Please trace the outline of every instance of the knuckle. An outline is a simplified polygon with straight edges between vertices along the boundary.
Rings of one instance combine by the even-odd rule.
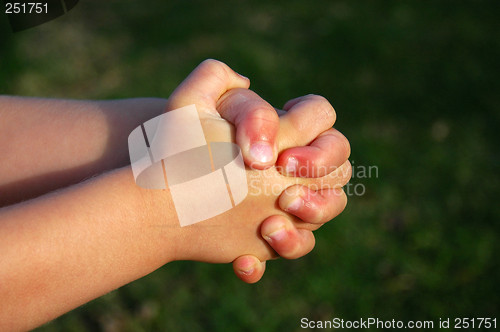
[[[351,153],[351,149],[350,144],[348,140],[345,136],[341,134],[339,137],[340,144],[339,145],[339,152],[340,150],[342,154],[343,160],[347,160],[349,157]]]
[[[347,197],[343,190],[342,193],[338,195],[336,199],[332,202],[328,212],[328,216],[325,221],[326,222],[327,222],[333,219],[339,215],[345,208],[347,204]]]
[[[227,65],[220,61],[213,59],[206,59],[199,65],[199,69],[205,74],[217,77],[219,80],[223,81],[227,80],[228,76],[229,76],[228,72],[228,68]]]
[[[326,215],[325,215],[324,211],[318,211],[315,213],[315,217],[309,222],[316,224],[322,224],[326,222],[331,219]]]
[[[333,107],[330,103],[325,97],[317,95],[308,95],[307,100],[312,104],[311,106],[314,110],[315,114],[323,121],[327,123],[332,127],[336,120],[336,113]]]
[[[281,255],[283,257],[287,259],[296,259],[301,257],[307,253],[302,253],[302,249],[303,249],[300,243],[296,243],[292,246],[294,247],[289,248],[288,251]]]
[[[304,121],[303,120],[301,116],[291,116],[289,119],[289,123],[294,132],[301,132],[307,128],[307,123]],[[291,136],[294,140],[294,142],[299,138],[295,135]]]
[[[314,224],[319,224],[323,223],[328,220],[328,216],[325,216],[325,206],[328,206],[328,201],[321,195],[319,194],[314,197],[315,203],[305,204],[309,211],[310,211],[310,215],[307,221]]]
[[[340,212],[344,211],[347,206],[348,202],[348,199],[346,194],[345,193],[344,191],[343,196],[343,204]]]
[[[314,179],[318,179],[323,177],[327,175],[332,172],[332,168],[331,155],[326,153],[327,151],[317,149],[314,153],[310,155],[309,159],[303,164],[300,170],[299,176]],[[321,188],[322,186],[321,180],[312,180],[313,184],[308,186],[312,189],[317,190]]]
[[[340,167],[341,171],[341,185],[343,186],[347,184],[350,180],[352,175],[352,167],[349,161],[347,161]]]
[[[205,60],[200,63],[200,67],[205,68],[216,68],[223,67],[225,64],[218,60],[212,59],[210,58]]]
[[[268,107],[263,106],[259,106],[254,108],[248,112],[244,115],[246,121],[249,121],[257,123],[264,124],[263,125],[272,123],[273,124],[277,123],[279,120],[279,118],[276,112],[272,109]],[[243,112],[242,115],[244,114]]]
[[[315,245],[315,238],[311,231],[311,233],[310,238],[304,246],[304,250],[299,258],[300,257],[304,256],[308,254],[314,249]]]
[[[297,241],[289,251],[283,255],[281,256],[287,259],[296,259],[302,257],[306,255],[312,251],[315,245],[315,240],[314,236],[311,231],[306,231],[310,233],[305,237],[303,241]]]
[[[325,175],[328,174],[331,167],[331,156],[330,154],[326,154],[326,151],[317,150],[316,155],[315,155],[313,160],[311,160],[311,165],[313,169],[312,171],[313,171],[312,177],[320,177]]]

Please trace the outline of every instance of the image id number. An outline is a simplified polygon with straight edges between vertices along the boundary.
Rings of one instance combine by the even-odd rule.
[[[48,3],[39,3],[31,2],[27,3],[9,2],[5,2],[5,13],[8,14],[43,14],[41,13],[48,14]]]

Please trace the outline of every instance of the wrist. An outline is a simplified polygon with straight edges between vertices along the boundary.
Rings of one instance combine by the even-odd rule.
[[[143,259],[151,260],[157,268],[169,262],[176,260],[181,236],[179,236],[181,230],[176,217],[175,209],[168,190],[152,190],[142,188],[135,183],[130,166],[128,166],[110,173],[109,182],[120,185],[116,189],[116,194],[126,199],[122,200],[122,208],[130,220],[128,224],[130,228],[128,232],[134,236],[140,236],[144,253]]]

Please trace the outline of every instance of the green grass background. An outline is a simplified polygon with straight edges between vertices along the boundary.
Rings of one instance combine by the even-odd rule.
[[[75,310],[40,328],[39,331],[257,331],[299,331],[300,319],[365,318],[412,320],[463,317],[498,317],[500,287],[498,231],[499,206],[499,74],[500,44],[499,1],[212,1],[110,1],[82,0],[70,13],[46,24],[17,34],[10,33],[5,16],[0,14],[0,94],[91,99],[154,96],[167,97],[180,81],[204,58],[218,58],[252,80],[252,88],[277,107],[293,97],[313,92],[327,97],[338,111],[337,127],[350,139],[354,166],[378,166],[378,177],[352,179],[352,183],[362,185],[366,191],[363,196],[351,196],[345,212],[317,232],[317,248],[304,259],[271,261],[262,282],[249,286],[236,279],[229,266],[184,262],[171,263],[154,273]]]

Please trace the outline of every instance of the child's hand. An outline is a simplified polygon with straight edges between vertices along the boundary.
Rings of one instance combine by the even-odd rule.
[[[242,145],[246,162],[252,165],[252,158],[258,157],[254,167],[265,170],[246,170],[251,184],[248,197],[234,208],[218,216],[187,227],[179,227],[174,206],[168,191],[143,189],[135,184],[130,166],[122,167],[126,150],[123,142],[131,129],[157,113],[156,106],[164,104],[162,100],[153,101],[154,106],[149,113],[146,108],[137,108],[145,101],[85,102],[14,98],[4,98],[3,107],[11,119],[3,124],[6,129],[13,123],[24,124],[15,127],[16,140],[24,153],[11,148],[10,159],[3,171],[9,174],[21,173],[17,179],[41,176],[50,171],[64,171],[71,176],[56,183],[57,191],[49,193],[54,187],[44,185],[40,191],[27,193],[42,196],[0,208],[0,299],[9,305],[0,311],[0,330],[24,330],[31,329],[76,307],[146,275],[172,260],[185,259],[213,262],[234,262],[239,271],[257,262],[253,271],[237,274],[247,282],[257,281],[263,273],[263,261],[279,255],[291,258],[306,254],[314,245],[313,230],[342,210],[345,204],[345,195],[338,188],[350,178],[350,166],[347,162],[331,173],[329,169],[347,158],[348,150],[346,140],[336,131],[329,129],[333,122],[333,110],[319,97],[303,97],[284,106],[288,113],[280,119],[271,107],[248,89],[249,82],[218,61],[207,61],[198,67],[173,94],[168,103],[169,110],[195,103],[200,111],[205,134],[209,141],[235,140]],[[305,174],[287,169],[282,175],[275,166],[268,165],[264,141],[271,142],[273,156],[271,162],[285,167],[292,156],[297,160],[296,166],[303,166],[306,161]],[[298,196],[305,200],[294,211],[292,203]],[[260,139],[257,153],[252,153],[252,140]],[[75,185],[70,185],[94,174],[98,169],[101,174]],[[33,160],[44,160],[45,168],[34,167]],[[330,158],[329,150],[338,151],[338,157]],[[319,165],[328,167],[323,173],[317,171]],[[310,185],[317,185],[320,191],[308,189]],[[128,108],[130,112],[119,113],[120,108]],[[236,129],[222,117],[236,123]],[[31,121],[29,126],[22,122],[23,118]],[[45,177],[44,184],[55,178]],[[108,151],[109,157],[99,157]],[[296,174],[306,178],[289,177]],[[19,107],[26,112],[15,112]]]
[[[346,167],[348,163],[347,159],[350,152],[349,142],[341,133],[331,127],[335,119],[335,112],[326,99],[319,96],[309,95],[294,99],[285,104],[284,108],[287,112],[283,112],[279,120],[280,130],[278,137],[280,154],[277,163],[277,169],[284,174],[303,177],[318,177],[327,175],[341,167]],[[317,191],[298,185],[289,188],[280,196],[279,203],[281,209],[299,218],[304,222],[314,224],[319,226],[337,216],[344,209],[348,199],[343,192],[328,189]],[[301,257],[309,252],[314,246],[314,237],[311,232],[303,228],[305,224],[295,227],[285,220],[278,218],[268,218],[261,224],[261,231],[263,236],[280,256],[288,259]],[[268,124],[273,121],[274,109],[250,90],[234,89],[227,92],[221,99],[219,103],[223,116],[229,115],[224,110],[223,105],[229,102],[233,105],[230,109],[246,109],[248,113],[260,113],[260,119],[267,118],[264,122]],[[239,278],[246,282],[252,283],[258,281],[262,277],[265,267],[265,262],[261,263],[255,256],[246,255],[239,258],[233,262],[234,271]],[[288,226],[284,236],[271,240],[265,235],[284,224]],[[301,135],[288,135],[284,133],[288,130],[292,133],[299,131]],[[241,124],[237,129],[245,133],[245,129]]]
[[[9,184],[11,174],[17,179],[44,178],[38,185],[21,187],[41,187],[35,191],[26,191],[16,197],[25,200],[0,209],[0,300],[8,305],[0,311],[0,330],[28,330],[145,275],[174,259],[188,259],[212,262],[229,262],[236,259],[235,266],[245,268],[245,263],[269,259],[279,254],[285,257],[299,257],[315,246],[311,231],[343,208],[346,197],[337,189],[323,189],[316,195],[306,187],[315,184],[322,188],[335,188],[345,183],[350,175],[350,164],[346,164],[323,178],[298,178],[285,176],[262,161],[266,151],[261,145],[256,156],[261,159],[255,166],[266,171],[248,170],[247,174],[251,183],[249,196],[234,208],[221,215],[188,227],[179,227],[174,206],[168,191],[143,189],[135,184],[130,166],[122,167],[126,158],[126,135],[139,124],[160,112],[156,107],[165,101],[132,100],[105,102],[71,101],[17,98],[6,97],[0,104],[6,114],[3,129],[12,127],[13,140],[21,150],[7,144],[10,158],[3,169],[4,183]],[[296,157],[299,166],[305,160],[312,161],[305,177],[318,165],[334,165],[334,159],[321,159],[328,155],[323,148],[332,149],[334,138],[343,137],[333,131],[322,133],[333,120],[324,121],[323,112],[308,111],[309,107],[319,101],[316,97],[306,97],[287,105],[288,114],[279,120],[274,110],[257,96],[247,89],[249,82],[219,62],[208,61],[199,66],[174,93],[169,101],[169,109],[194,103],[198,106],[208,139],[214,141],[235,139],[242,144],[246,135],[272,143],[274,155],[281,151],[278,165],[286,164],[290,156]],[[257,268],[239,276],[247,282],[256,281],[263,273],[263,265],[259,263]],[[306,199],[296,212],[289,204],[299,196]],[[242,149],[246,162],[251,163],[252,154],[248,155],[251,143]],[[17,184],[3,191],[15,194],[21,185]],[[220,114],[236,123],[236,131]],[[152,102],[150,111],[141,104]],[[275,233],[276,228],[284,227],[284,232]],[[303,223],[293,214],[312,223]],[[59,179],[55,185],[47,185],[55,179]],[[219,99],[230,88],[232,92]],[[84,177],[91,178],[76,185]],[[307,147],[292,147],[312,143]],[[60,172],[50,178],[50,172]]]
[[[282,176],[274,166],[262,172],[248,171],[249,180],[257,178],[261,191],[273,187],[275,192],[265,195],[256,195],[251,191],[244,202],[225,214],[186,228],[187,237],[195,239],[188,250],[177,250],[188,255],[177,258],[216,261],[227,261],[239,253],[256,253],[262,261],[272,257],[273,253],[260,236],[260,232],[278,253],[289,258],[299,257],[311,250],[314,245],[314,238],[309,230],[315,229],[339,213],[345,206],[346,198],[341,189],[333,189],[343,186],[350,176],[350,165],[346,162],[349,151],[347,140],[334,129],[329,129],[336,117],[333,109],[322,97],[308,96],[293,100],[284,106],[288,113],[279,120],[273,108],[254,93],[246,89],[248,82],[220,62],[209,60],[201,64],[176,90],[169,99],[167,109],[173,109],[195,103],[200,113],[208,141],[230,141],[234,134],[242,147],[246,162],[257,168],[266,168],[265,163],[254,162],[247,158],[259,154],[253,153],[247,138],[259,130],[259,145],[264,141],[271,142],[273,156],[283,151],[278,161],[288,174],[308,177],[329,175],[318,179],[300,179]],[[219,228],[207,238],[207,232],[214,228],[200,228],[209,225],[226,225],[228,217],[232,225],[238,223],[238,227],[226,227],[222,232]],[[250,281],[263,272],[260,265],[254,272],[240,275],[246,281]],[[234,263],[245,269],[253,257],[245,256]],[[298,219],[284,213],[281,208],[314,224],[298,223]],[[220,118],[220,114],[237,125],[236,135],[232,126]],[[326,188],[317,192],[296,183]],[[291,158],[297,160],[295,171],[286,165]],[[267,160],[266,149],[260,146],[260,160]],[[340,142],[341,146],[337,153],[325,153]],[[268,217],[261,230],[259,231],[259,223]],[[281,235],[275,232],[276,228],[286,230]],[[278,132],[277,126],[281,126],[277,140],[272,139]],[[283,194],[278,198],[282,190],[293,185]],[[296,198],[303,200],[291,207]],[[300,148],[294,147],[308,144],[311,146]],[[249,232],[255,233],[255,237],[248,237]],[[222,242],[224,251],[220,252]],[[228,89],[232,89],[220,98]]]

